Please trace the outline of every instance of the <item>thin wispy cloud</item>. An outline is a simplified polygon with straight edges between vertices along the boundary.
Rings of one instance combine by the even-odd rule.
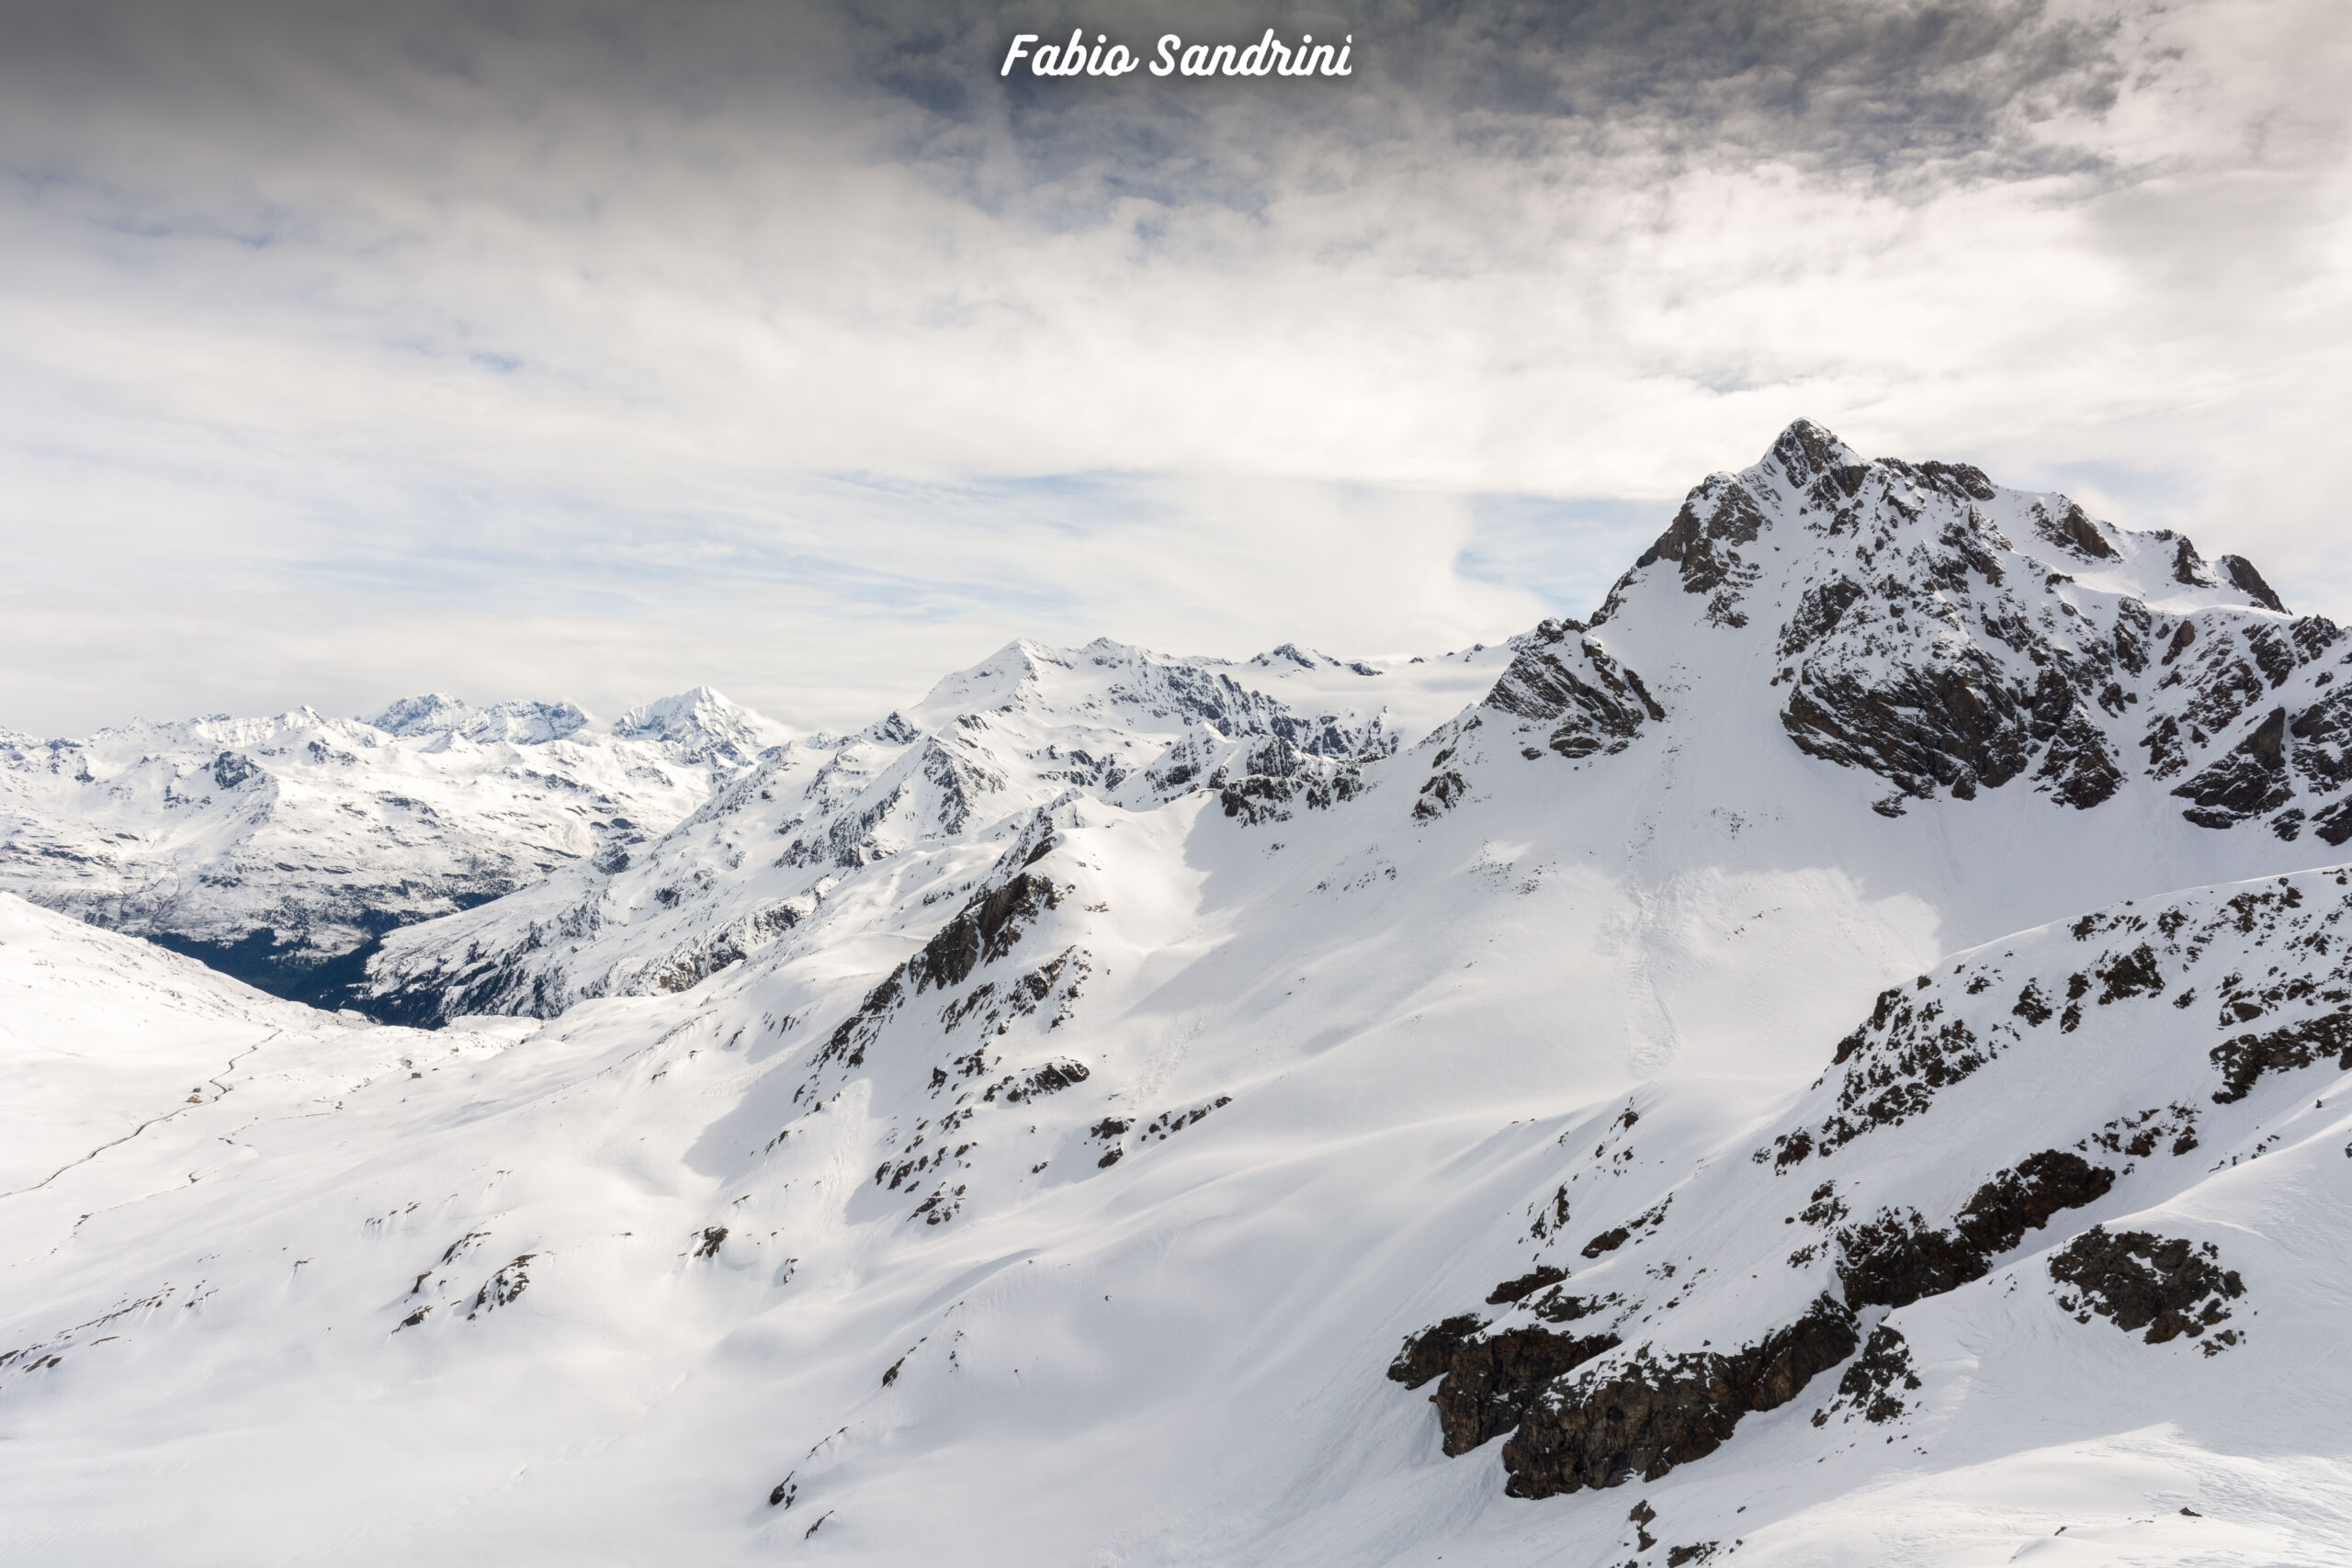
[[[1348,652],[1442,649],[1585,607],[1690,481],[1747,459],[1798,413],[1878,452],[1969,458],[2014,481],[2070,485],[2110,515],[2255,556],[2299,608],[2352,609],[2326,463],[2352,380],[2344,81],[2352,26],[2329,5],[1788,5],[469,6],[24,8],[0,75],[0,526],[9,535],[0,723],[51,732],[195,709],[370,705],[403,689],[564,694],[603,711],[703,680],[804,725],[861,721],[1012,635],[1120,637],[1238,655],[1292,637]],[[1134,39],[1352,30],[1358,75],[1340,83],[1041,81],[995,73],[1011,34],[1083,25]]]

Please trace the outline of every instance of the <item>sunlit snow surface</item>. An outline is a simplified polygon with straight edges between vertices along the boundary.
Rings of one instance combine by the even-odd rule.
[[[503,901],[405,931],[389,956],[410,980],[494,963],[569,1009],[405,1031],[271,1001],[189,963],[0,895],[0,1556],[37,1562],[636,1562],[1560,1564],[1732,1561],[1791,1564],[2331,1563],[2352,1560],[2352,1396],[2342,1338],[2352,1118],[2333,1055],[2257,1069],[2235,1094],[2217,1049],[2340,1009],[2349,888],[2323,841],[2184,824],[2177,798],[2144,779],[2079,812],[2018,781],[1884,814],[1885,779],[1800,753],[1775,717],[1769,581],[1752,587],[1753,635],[1696,618],[1708,601],[1652,572],[1597,636],[1661,705],[1619,751],[1572,759],[1519,739],[1483,698],[1521,649],[1350,669],[1309,655],[1237,665],[1018,644],[863,735],[794,741],[616,871],[578,865]],[[1938,1225],[1996,1175],[2042,1150],[2075,1151],[2114,1181],[1990,1258],[1983,1277],[1860,1321],[1900,1332],[1917,1382],[1890,1419],[1860,1417],[1833,1369],[1670,1473],[1532,1500],[1506,1496],[1499,1441],[1449,1459],[1429,1402],[1383,1375],[1407,1336],[1453,1314],[1532,1322],[1488,1293],[1540,1263],[1561,1269],[1623,1341],[1593,1367],[1751,1343],[1838,1287],[1824,1183],[1851,1215],[1912,1208]],[[2093,1225],[2210,1244],[2244,1288],[2199,1334],[2154,1344],[2066,1301],[2049,1259]],[[2109,585],[2215,627],[2245,599],[2163,577]],[[1255,758],[1301,792],[1264,814],[1201,782]],[[1960,1024],[1966,1072],[1879,1066]],[[1282,709],[1223,694],[1223,726],[1186,705],[1219,672]],[[1897,1118],[1856,1115],[1884,1087],[1933,1077]],[[1417,810],[1447,767],[1465,781],[1449,807]]]

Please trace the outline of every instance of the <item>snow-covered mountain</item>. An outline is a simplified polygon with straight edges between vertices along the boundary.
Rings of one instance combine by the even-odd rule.
[[[1085,799],[1140,810],[1202,790],[1233,790],[1253,801],[1304,790],[1327,806],[1361,787],[1364,773],[1490,685],[1511,650],[1484,648],[1381,668],[1283,647],[1244,662],[1167,657],[1102,639],[1075,649],[1017,642],[938,683],[921,705],[846,737],[808,736],[772,751],[656,844],[590,859],[495,907],[388,937],[366,1004],[385,1016],[421,1022],[473,1011],[552,1016],[581,998],[681,990],[768,944],[828,940],[805,931],[820,905],[863,869],[914,851],[977,864],[1040,810]]]
[[[0,1311],[0,1553],[91,1561],[413,1560],[459,1551],[528,1562],[1428,1563],[2339,1562],[2352,1551],[2352,1375],[2333,1350],[2346,1287],[2352,1019],[2334,626],[2283,612],[2250,568],[1941,466],[1865,461],[1800,423],[1755,468],[1708,480],[1595,616],[1441,659],[1351,664],[1286,649],[1241,664],[1017,643],[855,736],[803,738],[757,759],[665,834],[388,938],[369,975],[379,1005],[445,1028],[356,1028],[0,896],[9,1127],[31,1129],[0,1207],[11,1284]]]
[[[1690,845],[1653,847],[1661,897],[1682,897],[1684,863],[1713,874],[1822,852],[1856,833],[1894,860],[1894,886],[1923,897],[1960,941],[2131,893],[2260,872],[2301,839],[2300,864],[2328,858],[2352,831],[2352,694],[2334,685],[2342,633],[2324,618],[2288,616],[2251,566],[2232,557],[2208,570],[2188,540],[2098,525],[2062,496],[2001,490],[1967,467],[1863,462],[1824,432],[1800,423],[1756,468],[1707,479],[1588,626],[1554,621],[1504,646],[1381,671],[1284,648],[1235,668],[1101,643],[1075,650],[1017,642],[857,736],[807,739],[765,761],[655,846],[576,866],[515,899],[390,937],[372,964],[374,1006],[408,1021],[500,1010],[549,1016],[582,998],[678,988],[799,929],[851,872],[916,847],[983,852],[1030,812],[1063,800],[1134,811],[1203,791],[1245,823],[1350,798],[1377,780],[1413,777],[1416,821],[1565,765],[1594,773],[1570,789],[1600,829],[1592,851],[1652,835],[1699,794],[1711,831]],[[1951,840],[2046,836],[2050,852],[1948,865]],[[1857,821],[1857,796],[1884,818],[1919,809],[1929,820],[1893,833]],[[1494,682],[1458,716],[1444,706],[1473,670]],[[1387,756],[1447,716],[1406,761]],[[2271,838],[2226,832],[2260,818]],[[793,951],[831,939],[803,931]]]
[[[1756,721],[1770,720],[1800,752],[1874,775],[1892,788],[1873,807],[1894,817],[1916,801],[1966,800],[2014,784],[2080,811],[2162,789],[2153,807],[2213,830],[2257,818],[2290,843],[2309,829],[2334,848],[2350,837],[2352,694],[2335,685],[2343,632],[2321,616],[2290,617],[2250,562],[2225,555],[2209,569],[2189,540],[2168,532],[2136,534],[2096,522],[2064,496],[2003,490],[1970,466],[1863,461],[1826,432],[1800,422],[1757,468],[1703,482],[1586,626],[1546,627],[1549,657],[1533,656],[1484,705],[1531,743],[1537,725],[1560,719],[1541,742],[1566,757],[1611,749],[1666,716],[1636,673],[1739,725],[1735,746],[1762,745]]]
[[[356,976],[357,963],[320,966],[364,949],[383,931],[496,897],[582,857],[625,850],[673,826],[786,732],[705,687],[633,710],[607,729],[570,704],[511,702],[479,708],[441,694],[401,699],[366,719],[327,718],[306,707],[273,717],[130,724],[81,740],[43,740],[0,731],[0,887],[105,926],[165,941],[277,989],[313,994]]]

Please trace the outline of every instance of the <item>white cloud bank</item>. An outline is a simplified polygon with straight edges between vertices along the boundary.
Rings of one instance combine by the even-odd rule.
[[[1364,75],[1312,97],[1255,85],[995,84],[996,12],[745,8],[353,12],[96,8],[30,28],[0,71],[0,725],[62,733],[141,714],[368,705],[412,689],[569,696],[602,712],[702,680],[799,724],[859,722],[1016,633],[1244,654],[1289,637],[1350,652],[1448,649],[1589,604],[1699,476],[1746,462],[1801,412],[1872,452],[1976,460],[2005,480],[2064,485],[2112,517],[2253,556],[2297,607],[2352,612],[2335,453],[2352,400],[2352,198],[2339,89],[2352,73],[2352,25],[2340,6],[2231,1],[2177,7],[1678,6],[1654,34],[1551,29],[1514,6],[1439,26],[1401,6],[1353,18]]]

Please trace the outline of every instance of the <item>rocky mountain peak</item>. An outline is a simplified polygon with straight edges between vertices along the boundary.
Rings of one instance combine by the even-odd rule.
[[[697,764],[719,761],[731,767],[745,764],[765,748],[786,738],[783,727],[733,702],[708,685],[697,685],[691,690],[629,709],[613,726],[616,737],[658,742],[682,761]]]
[[[2281,614],[2290,613],[2251,562],[2240,555],[2225,554],[2215,560],[2215,569],[2222,580],[2247,595],[2258,604]]]
[[[1701,481],[1585,627],[1563,622],[1514,647],[1520,657],[1481,707],[1510,723],[1528,756],[1546,748],[1574,758],[1623,750],[1651,716],[1652,695],[1696,681],[1771,708],[1786,740],[1814,759],[1879,774],[1894,787],[1877,807],[1886,816],[1939,795],[1964,802],[2020,779],[2065,807],[2096,808],[2134,779],[2179,797],[2173,808],[2197,826],[2222,829],[2260,815],[2289,840],[2311,825],[2334,843],[2352,837],[2340,747],[2352,734],[2334,670],[2347,658],[2338,628],[2322,617],[2290,617],[2252,563],[2226,555],[2209,568],[2189,540],[2169,531],[2134,532],[2097,519],[2065,495],[2006,489],[1969,464],[1861,457],[1823,427],[1799,420],[1757,465]],[[1430,788],[1455,796],[1467,785],[1433,768]]]
[[[1801,490],[1833,473],[1862,464],[1864,460],[1833,433],[1805,418],[1799,417],[1778,436],[1763,463],[1777,466],[1791,485]]]

